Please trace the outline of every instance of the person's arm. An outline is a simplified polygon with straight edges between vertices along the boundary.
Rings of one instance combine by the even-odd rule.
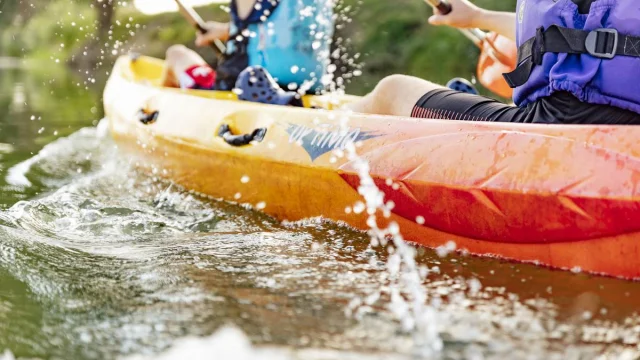
[[[196,46],[200,47],[204,47],[210,45],[216,40],[228,41],[230,30],[230,24],[210,21],[206,23],[204,27],[207,31],[203,34],[198,32],[196,39]]]
[[[515,40],[516,34],[516,20],[515,13],[492,11],[481,8],[473,4],[467,0],[449,0],[453,10],[448,15],[435,14],[429,18],[429,23],[433,25],[446,25],[459,28],[478,28],[495,32],[510,39]]]

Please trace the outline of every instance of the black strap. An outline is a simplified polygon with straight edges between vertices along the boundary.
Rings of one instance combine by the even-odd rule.
[[[232,0],[230,6],[230,13],[232,20],[238,29],[238,33],[240,33],[249,27],[251,24],[262,23],[271,15],[280,4],[281,0],[256,0],[252,10],[246,18],[242,19],[239,17],[236,0]]]
[[[590,9],[592,4],[595,0],[571,0],[577,5],[578,9],[578,13],[581,14],[589,14]]]
[[[599,29],[592,31],[566,28],[555,25],[545,30],[538,28],[535,36],[520,46],[518,50],[518,65],[514,71],[503,75],[508,84],[513,88],[523,85],[527,82],[535,65],[541,65],[544,53],[584,54],[604,59],[611,59],[617,56],[640,57],[640,37],[624,35],[619,34],[615,29]]]

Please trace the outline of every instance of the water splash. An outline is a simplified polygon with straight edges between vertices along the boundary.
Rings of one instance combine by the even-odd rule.
[[[281,224],[264,215],[236,205],[211,201],[169,183],[137,172],[130,159],[118,153],[110,139],[101,137],[96,129],[87,129],[51,144],[47,155],[40,154],[25,176],[35,183],[58,184],[38,197],[20,202],[0,214],[0,269],[21,282],[47,309],[47,326],[54,332],[37,335],[41,326],[25,335],[54,345],[46,349],[60,356],[59,350],[82,357],[99,358],[161,352],[183,336],[207,336],[223,325],[234,322],[252,340],[252,349],[262,354],[265,346],[276,347],[276,353],[291,358],[390,358],[389,353],[400,359],[417,355],[434,358],[524,358],[531,352],[558,359],[569,352],[578,356],[600,355],[605,345],[609,354],[621,354],[627,346],[638,347],[634,330],[640,319],[621,324],[583,318],[584,311],[577,312],[575,323],[557,321],[559,307],[543,299],[522,300],[500,287],[483,287],[468,274],[456,273],[469,259],[456,256],[441,259],[437,253],[414,248],[402,242],[397,225],[379,229],[373,218],[372,243],[367,245],[365,235],[346,226],[320,218]],[[383,217],[390,206],[366,178],[368,168],[365,162],[358,167],[364,178],[360,191],[376,211],[362,203],[362,212]],[[488,266],[508,277],[507,266],[494,262]],[[68,164],[80,163],[88,170],[80,172],[67,171]],[[10,324],[6,314],[0,312],[0,324]],[[185,354],[191,354],[189,347],[180,347]],[[443,246],[443,255],[454,247]],[[352,317],[344,317],[345,307]]]
[[[386,229],[378,226],[376,214],[380,211],[387,218],[392,210],[391,204],[384,202],[384,194],[376,186],[370,174],[368,163],[357,155],[355,144],[351,143],[346,147],[348,154],[348,159],[353,162],[361,180],[358,191],[364,198],[368,215],[367,223],[370,228],[371,242],[372,247],[387,247],[388,237],[393,241],[393,247],[388,247],[389,256],[387,262],[386,285],[377,292],[370,294],[364,301],[356,300],[350,305],[354,308],[358,307],[360,311],[367,310],[363,305],[371,305],[384,295],[388,295],[390,299],[389,308],[400,321],[404,331],[413,331],[417,350],[421,355],[433,356],[443,350],[443,342],[439,335],[440,331],[440,321],[436,308],[427,304],[427,295],[423,283],[430,270],[425,266],[419,267],[415,260],[415,249],[407,244],[402,237],[398,224],[391,221]]]
[[[142,360],[151,359],[166,360],[175,359],[210,360],[213,353],[217,359],[252,360],[337,360],[345,359],[356,360],[407,360],[411,357],[388,353],[379,353],[375,354],[310,348],[297,349],[268,346],[257,346],[253,345],[247,335],[235,326],[225,326],[211,336],[202,338],[191,337],[178,340],[170,349],[158,355],[149,356],[139,355],[127,357],[122,360]]]
[[[61,138],[54,142],[47,145],[36,155],[8,169],[5,180],[10,185],[21,187],[31,187],[33,183],[27,176],[37,164],[43,165],[39,170],[43,172],[50,186],[55,186],[60,184],[50,182],[55,178],[62,178],[68,182],[69,178],[87,171],[92,163],[92,157],[96,154],[113,154],[114,152],[103,151],[105,144],[104,140],[108,133],[108,125],[106,121],[101,121],[96,128],[85,128],[66,138]]]
[[[284,360],[292,358],[284,351],[270,350],[254,348],[249,339],[240,329],[233,327],[226,327],[219,330],[212,336],[205,338],[187,338],[179,340],[167,351],[161,354],[152,356],[134,356],[126,358],[125,360],[135,360],[156,359],[160,360],[185,359],[200,360],[211,359],[211,355],[215,354],[216,358],[225,359],[250,360],[254,359],[267,360]]]

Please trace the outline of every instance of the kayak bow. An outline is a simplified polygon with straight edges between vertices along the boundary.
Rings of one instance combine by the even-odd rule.
[[[436,247],[451,241],[470,253],[538,263],[559,268],[580,268],[586,271],[628,278],[640,278],[640,126],[572,126],[466,122],[352,114],[331,110],[332,97],[306,97],[305,103],[322,109],[294,108],[237,101],[232,93],[167,89],[158,86],[163,64],[160,60],[143,57],[133,60],[123,56],[117,63],[105,90],[104,101],[111,134],[122,149],[132,154],[151,170],[189,189],[221,199],[264,206],[264,211],[280,220],[296,220],[319,216],[347,223],[357,228],[368,229],[365,214],[358,214],[351,206],[362,200],[357,191],[360,182],[355,164],[335,153],[351,140],[358,144],[358,153],[369,162],[371,174],[377,185],[395,205],[389,220],[397,222],[405,238],[420,245]],[[263,129],[259,136],[243,146],[231,143],[221,133],[222,128],[227,136],[242,136]],[[348,130],[341,129],[339,122],[348,115]],[[339,104],[353,101],[354,97],[337,97]]]

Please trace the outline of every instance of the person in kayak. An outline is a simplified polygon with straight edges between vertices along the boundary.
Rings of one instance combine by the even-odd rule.
[[[321,80],[330,62],[330,43],[333,32],[333,2],[328,0],[232,0],[230,6],[231,21],[227,23],[211,22],[206,23],[206,33],[197,35],[196,46],[205,47],[217,40],[227,41],[227,49],[216,72],[194,51],[182,45],[176,45],[169,48],[166,55],[167,68],[164,85],[189,89],[222,90],[228,91],[233,89],[241,72],[251,66],[260,67],[274,78],[280,86],[290,90],[315,90],[322,87]]]
[[[480,8],[465,0],[450,0],[453,10],[447,15],[436,14],[429,19],[430,24],[465,28],[476,27],[493,31],[516,41],[518,45],[518,67],[504,77],[514,90],[514,106],[481,96],[455,91],[422,79],[401,75],[392,75],[382,80],[373,91],[351,107],[356,112],[437,119],[531,123],[568,124],[640,124],[640,12],[640,8],[635,1],[597,0],[517,0],[517,13],[494,12]]]

